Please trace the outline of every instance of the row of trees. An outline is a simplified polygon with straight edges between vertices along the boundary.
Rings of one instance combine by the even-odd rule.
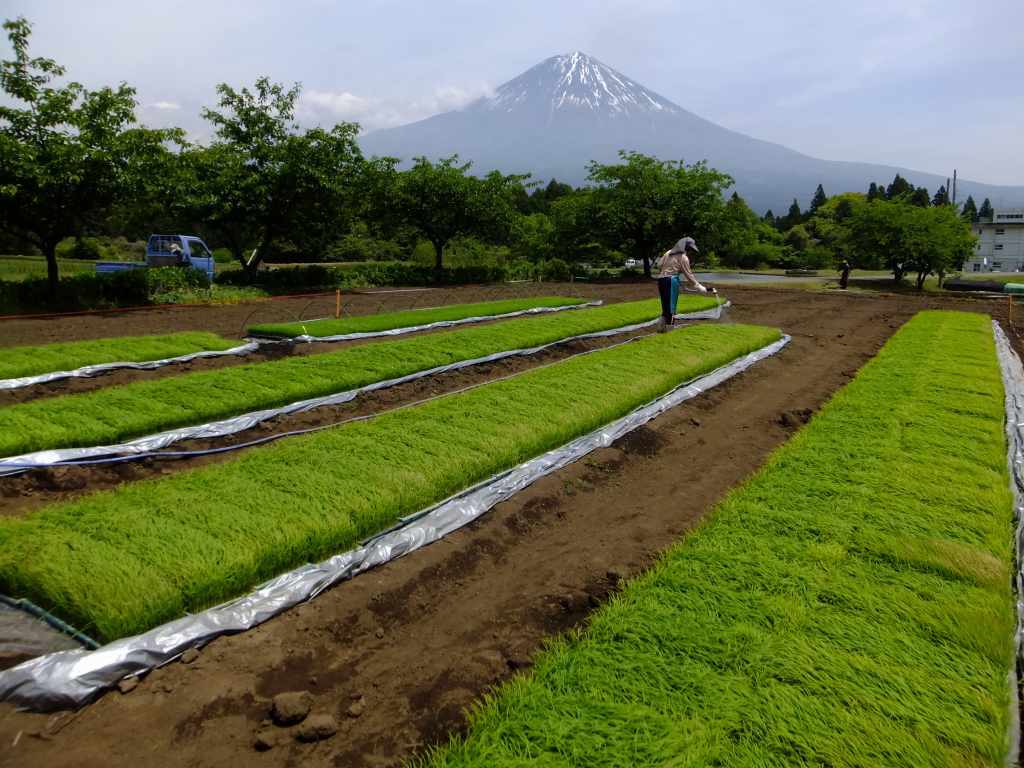
[[[696,236],[706,254],[728,266],[829,266],[836,257],[851,257],[864,267],[885,261],[899,274],[926,266],[926,243],[960,243],[970,233],[954,213],[963,231],[949,235],[951,207],[939,200],[934,213],[915,215],[917,191],[898,178],[879,196],[877,184],[867,194],[828,199],[820,184],[806,214],[795,201],[786,217],[757,216],[737,193],[725,197],[733,179],[703,163],[687,165],[624,151],[616,164],[590,164],[587,185],[579,189],[554,181],[540,187],[527,177],[496,173],[474,177],[470,164],[453,157],[434,162],[421,157],[402,171],[396,158],[364,158],[357,144],[358,125],[343,122],[330,129],[301,127],[294,118],[299,91],[261,78],[252,88],[218,85],[218,105],[202,112],[213,132],[208,144],[189,143],[179,129],[153,130],[137,124],[135,93],[127,84],[92,91],[74,82],[59,84],[65,70],[52,60],[29,56],[30,25],[22,18],[5,24],[15,57],[0,63],[0,87],[9,99],[0,108],[0,234],[34,246],[46,255],[51,286],[58,283],[57,243],[68,237],[94,233],[140,237],[154,231],[198,231],[213,245],[227,248],[251,275],[264,260],[314,261],[329,253],[365,248],[395,257],[411,254],[419,241],[431,244],[437,269],[454,240],[469,238],[502,245],[511,257],[535,262],[557,258],[595,263],[632,256],[649,272],[654,257],[683,233]],[[928,264],[945,269],[962,249],[958,246],[946,257]]]

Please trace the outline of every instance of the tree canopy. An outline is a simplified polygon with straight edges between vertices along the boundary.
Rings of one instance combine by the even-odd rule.
[[[731,177],[707,166],[703,161],[689,166],[682,162],[663,161],[640,153],[622,151],[618,164],[603,164],[592,162],[589,167],[588,179],[596,185],[591,199],[595,208],[594,219],[610,246],[621,248],[643,262],[645,275],[651,275],[651,259],[684,235],[694,236],[699,242],[717,239],[723,208],[722,194],[732,183]]]
[[[141,167],[165,151],[163,143],[179,136],[181,132],[149,130],[136,125],[134,89],[126,84],[90,90],[77,82],[57,83],[66,71],[52,59],[29,56],[30,25],[24,18],[3,23],[15,57],[0,63],[0,88],[10,103],[0,104],[0,228],[31,243],[46,256],[51,295],[56,293],[59,275],[55,249],[61,240],[98,224],[118,200],[126,198],[144,182]]]

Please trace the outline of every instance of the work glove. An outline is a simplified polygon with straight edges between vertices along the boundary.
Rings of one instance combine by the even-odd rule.
[[[708,289],[702,284],[698,283],[696,286],[696,290],[700,293],[702,294],[706,294],[708,293]]]

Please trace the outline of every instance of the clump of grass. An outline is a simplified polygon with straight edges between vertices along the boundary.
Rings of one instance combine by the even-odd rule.
[[[47,449],[109,444],[168,429],[197,424],[333,393],[496,352],[542,345],[575,335],[611,329],[651,319],[658,314],[658,301],[645,301],[510,320],[495,324],[366,345],[315,355],[290,358],[149,381],[141,381],[84,393],[32,401],[0,409],[0,457]],[[696,301],[688,296],[687,308]]]
[[[179,356],[197,352],[227,349],[239,345],[238,341],[226,339],[207,332],[182,332],[165,335],[111,338],[41,345],[0,348],[0,379],[18,378],[74,369],[86,366],[117,362],[141,362]]]
[[[1011,511],[1003,428],[1003,391],[988,317],[928,311],[910,321],[818,416],[718,507],[702,529],[668,551],[656,566],[595,614],[589,629],[557,642],[542,654],[531,676],[516,678],[475,711],[469,734],[425,761],[431,768],[481,766],[837,766],[1003,766],[1009,710],[1008,671],[1012,664],[1014,617],[1010,591]]]
[[[303,563],[343,551],[410,514],[505,469],[599,427],[681,383],[780,338],[778,330],[742,325],[696,326],[565,361],[418,406],[252,450],[231,462],[130,485],[47,507],[21,519],[0,519],[0,592],[31,599],[97,637],[109,639],[132,634],[247,591],[262,580]]]
[[[301,335],[320,336],[374,332],[446,321],[461,320],[473,317],[488,317],[537,308],[553,308],[583,304],[585,299],[566,297],[535,297],[453,305],[363,316],[285,323],[255,325],[249,328],[250,335],[294,337]]]

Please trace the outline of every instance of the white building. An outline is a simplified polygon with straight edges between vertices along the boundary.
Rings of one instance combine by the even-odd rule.
[[[972,231],[978,238],[975,255],[964,264],[964,272],[1024,272],[1024,207],[1012,209],[996,209],[991,220],[984,220],[972,225]]]

